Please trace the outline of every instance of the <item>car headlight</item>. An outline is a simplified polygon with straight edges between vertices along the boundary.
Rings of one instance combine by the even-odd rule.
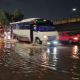
[[[53,44],[58,44],[58,41],[53,41]]]

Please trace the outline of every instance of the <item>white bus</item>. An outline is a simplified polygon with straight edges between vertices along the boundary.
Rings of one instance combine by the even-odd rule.
[[[56,45],[57,42],[56,41],[59,35],[58,34],[57,30],[56,30],[54,25],[53,24],[50,20],[48,20],[41,18],[28,18],[30,19],[26,19],[16,22],[10,23],[11,26],[13,31],[13,37],[17,38],[19,41],[27,41],[31,42],[31,35],[33,39],[32,38],[33,42],[35,42],[40,44],[41,42],[43,44],[48,43],[46,44],[55,43]],[[32,33],[31,31],[32,28]]]

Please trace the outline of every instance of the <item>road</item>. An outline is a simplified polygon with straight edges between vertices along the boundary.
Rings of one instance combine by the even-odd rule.
[[[80,46],[76,45],[65,45],[49,47],[43,48],[44,47],[38,48],[21,48],[22,45],[19,42],[17,46],[13,44],[4,44],[4,45],[0,43],[0,80],[80,80],[80,63],[79,65],[80,61]]]

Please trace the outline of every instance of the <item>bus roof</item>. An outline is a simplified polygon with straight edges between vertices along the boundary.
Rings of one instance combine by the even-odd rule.
[[[14,24],[26,22],[30,22],[37,19],[42,19],[40,18],[27,18],[29,19],[24,19],[20,21],[16,22],[13,22],[9,24]]]
[[[22,22],[29,22],[37,19],[41,19],[39,18],[29,18],[27,19],[23,19]]]

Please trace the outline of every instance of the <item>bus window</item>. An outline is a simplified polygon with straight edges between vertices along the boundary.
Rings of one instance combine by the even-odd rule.
[[[25,25],[27,26],[23,25],[25,26],[20,26],[19,29],[30,29],[30,26]]]
[[[43,31],[41,32],[48,31],[55,31],[55,27],[53,26],[39,26],[38,29],[38,31]]]
[[[30,25],[25,23],[19,23],[21,24],[17,24],[19,25],[19,29],[30,29]]]

